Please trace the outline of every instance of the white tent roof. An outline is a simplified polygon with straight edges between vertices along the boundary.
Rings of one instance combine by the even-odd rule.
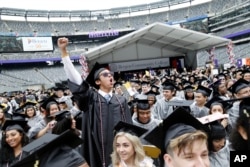
[[[202,33],[186,29],[171,26],[161,23],[155,23],[116,39],[87,52],[86,51],[86,55],[91,62],[97,61],[100,63],[112,63],[126,61],[142,60],[149,59],[169,57],[180,56],[184,56],[187,52],[200,50],[227,44],[229,40],[224,38]]]

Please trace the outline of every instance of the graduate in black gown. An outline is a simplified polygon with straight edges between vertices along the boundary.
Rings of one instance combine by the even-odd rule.
[[[33,166],[42,167],[88,167],[85,160],[74,148],[75,148],[80,144],[83,142],[73,131],[69,130],[66,131],[59,135],[47,133],[41,137],[33,141],[24,147],[23,146],[23,151],[27,156],[19,161],[13,164],[11,167],[35,167]]]
[[[130,111],[128,107],[127,101],[124,96],[117,95],[112,93],[114,82],[113,73],[105,68],[99,68],[97,64],[96,65],[89,74],[85,81],[74,67],[71,61],[67,52],[66,46],[68,45],[68,38],[58,38],[58,46],[60,49],[65,72],[68,78],[68,86],[72,93],[78,105],[80,110],[84,112],[82,119],[82,138],[84,139],[83,152],[83,156],[91,167],[107,167],[111,162],[110,154],[112,153],[113,131],[114,127],[119,121],[123,121],[128,123],[132,123]],[[92,86],[96,88],[90,87]]]
[[[0,154],[0,166],[3,167],[8,167],[12,165],[14,163],[19,161],[24,158],[27,154],[23,152],[22,148],[29,143],[29,139],[26,134],[26,133],[28,129],[27,121],[21,120],[6,120],[2,128],[3,134],[1,145]]]

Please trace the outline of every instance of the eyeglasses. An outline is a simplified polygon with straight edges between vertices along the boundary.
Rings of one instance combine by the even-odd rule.
[[[106,77],[110,76],[108,75],[114,76],[114,73],[112,72],[103,72],[105,73],[101,73],[100,76]]]

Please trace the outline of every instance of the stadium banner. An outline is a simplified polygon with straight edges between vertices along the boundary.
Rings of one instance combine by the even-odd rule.
[[[93,38],[108,37],[115,36],[119,36],[119,31],[113,30],[109,30],[111,31],[104,31],[90,32],[89,34],[89,38]]]
[[[170,66],[170,62],[169,58],[163,58],[159,59],[153,59],[147,60],[133,61],[118,63],[110,63],[109,65],[109,69],[114,72],[125,71],[136,70],[143,69],[147,69],[163,67],[168,67]]]
[[[52,37],[22,37],[23,49],[23,51],[53,51],[53,46]]]

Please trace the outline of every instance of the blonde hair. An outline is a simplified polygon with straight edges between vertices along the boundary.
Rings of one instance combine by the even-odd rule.
[[[3,117],[0,121],[0,125],[3,125],[4,124],[6,120],[4,112],[4,109],[0,108],[0,112],[3,113]]]
[[[113,167],[118,167],[121,161],[121,160],[116,150],[116,142],[118,138],[118,137],[122,137],[122,136],[127,138],[131,143],[133,147],[135,152],[134,155],[134,164],[135,166],[139,166],[139,164],[146,156],[144,151],[143,146],[139,138],[140,137],[138,137],[127,132],[120,132],[118,133],[117,133],[114,139],[113,144],[113,151],[111,155],[111,156]]]
[[[177,155],[178,155],[187,147],[191,149],[192,151],[192,148],[194,141],[200,140],[202,141],[206,141],[207,144],[207,137],[206,133],[203,132],[199,130],[196,131],[191,133],[187,133],[180,136],[171,140],[167,148],[167,153],[171,155],[173,155],[173,150],[178,149],[178,151]]]

